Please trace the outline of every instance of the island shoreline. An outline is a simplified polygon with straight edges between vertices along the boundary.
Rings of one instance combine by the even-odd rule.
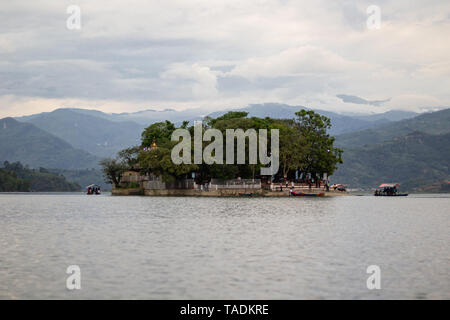
[[[245,189],[243,188],[229,189],[209,190],[209,191],[193,189],[153,189],[131,188],[116,188],[111,191],[112,196],[153,196],[157,197],[159,196],[164,197],[168,196],[183,197],[276,197],[293,197],[289,194],[289,190],[283,191],[273,191],[261,189],[256,190],[254,189]],[[351,193],[340,191],[324,191],[323,189],[313,188],[306,190],[301,190],[307,193],[324,193],[324,197],[347,196],[351,196]]]

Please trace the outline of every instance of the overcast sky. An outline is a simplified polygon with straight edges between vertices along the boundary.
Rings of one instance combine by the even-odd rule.
[[[0,0],[0,117],[36,113],[63,107],[93,108],[108,112],[130,112],[146,109],[181,109],[199,107],[213,110],[244,106],[251,103],[277,102],[335,111],[378,112],[393,109],[420,111],[422,107],[450,106],[450,1],[372,1],[208,0],[159,1],[117,0],[100,1],[84,0]],[[81,29],[69,30],[65,24],[70,15],[66,12],[68,5],[78,5],[81,10]],[[367,7],[376,4],[381,10],[380,29],[369,29]],[[391,100],[382,103],[368,104],[345,102],[335,95],[356,95],[369,101]]]

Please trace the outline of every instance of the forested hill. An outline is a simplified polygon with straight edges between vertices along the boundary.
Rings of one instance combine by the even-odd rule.
[[[65,141],[43,130],[38,128],[32,124],[19,122],[12,118],[0,119],[0,163],[5,161],[14,162],[18,161],[31,167],[37,168],[41,167],[50,168],[62,168],[66,169],[85,168],[93,168],[98,166],[99,159],[85,151],[76,149]]]
[[[407,135],[377,144],[362,147],[346,148],[343,157],[343,162],[333,176],[333,181],[346,184],[352,187],[366,187],[373,188],[384,182],[400,182],[403,190],[416,191],[449,191],[450,169],[450,133],[439,135],[432,135],[417,131]],[[431,185],[435,186],[434,190],[430,190]]]
[[[445,134],[450,132],[450,108],[430,113],[426,113],[413,118],[383,125],[375,128],[343,134],[336,137],[336,144],[340,147],[352,147],[375,144],[385,141],[391,140],[397,137],[401,137],[416,131],[436,135]]]
[[[4,167],[0,168],[0,192],[27,192],[31,191],[38,192],[53,192],[80,191],[81,187],[80,184],[68,182],[64,176],[49,172],[49,171],[43,168],[38,169],[30,169],[25,167],[19,162],[13,163],[5,162]]]

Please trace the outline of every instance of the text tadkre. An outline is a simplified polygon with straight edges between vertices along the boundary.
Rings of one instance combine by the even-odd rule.
[[[215,313],[213,312],[222,313],[222,312],[228,315],[269,315],[268,305],[245,305],[241,304],[237,305],[223,305],[223,308],[219,309],[219,308],[212,307],[196,306],[188,304],[189,305],[181,307],[180,312],[181,315],[203,315],[209,318]]]

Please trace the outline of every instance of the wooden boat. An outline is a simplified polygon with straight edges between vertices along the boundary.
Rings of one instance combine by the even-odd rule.
[[[90,185],[86,187],[86,194],[91,195],[97,195],[101,194],[101,190],[100,186],[93,184]]]
[[[406,193],[400,193],[398,192],[399,184],[397,183],[383,183],[377,188],[381,188],[375,191],[374,196],[386,196],[393,197],[404,196],[408,196],[408,194]]]
[[[325,195],[326,194],[321,192],[317,193],[312,193],[296,192],[292,191],[291,194],[291,196],[306,197],[324,197]]]

